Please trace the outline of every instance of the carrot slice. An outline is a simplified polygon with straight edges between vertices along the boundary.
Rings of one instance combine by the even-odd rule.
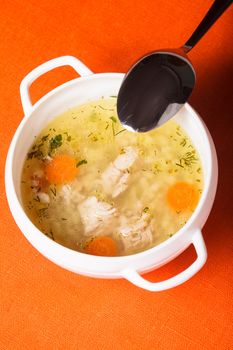
[[[196,186],[186,182],[178,182],[176,183],[170,187],[167,193],[167,201],[171,208],[172,208],[177,211],[194,210],[197,205],[199,198],[199,194],[198,190]]]
[[[68,155],[57,155],[46,165],[45,170],[45,174],[48,181],[53,184],[58,185],[68,183],[74,180],[78,172],[78,170],[76,166],[76,160],[72,157]]]
[[[101,236],[95,238],[89,242],[87,244],[85,248],[84,247],[84,252],[88,254],[100,256],[116,256],[117,252],[117,245],[115,241],[110,237],[106,236]]]

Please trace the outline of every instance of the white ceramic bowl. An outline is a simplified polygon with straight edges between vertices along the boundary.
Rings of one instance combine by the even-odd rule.
[[[176,122],[182,126],[192,140],[201,158],[204,175],[204,189],[197,207],[194,213],[184,227],[172,237],[155,247],[140,253],[128,256],[118,257],[99,257],[83,254],[64,247],[46,237],[29,219],[25,213],[22,205],[20,189],[21,174],[24,161],[29,148],[33,142],[34,138],[44,127],[50,121],[55,117],[68,109],[91,100],[96,100],[102,96],[106,97],[117,94],[124,75],[119,73],[108,73],[94,74],[79,60],[70,56],[63,56],[47,62],[36,68],[23,79],[20,88],[22,103],[25,115],[16,132],[11,143],[6,161],[5,180],[7,197],[12,214],[19,228],[35,248],[50,260],[62,267],[73,272],[87,276],[103,278],[124,278],[142,288],[152,291],[159,291],[171,288],[180,284],[192,277],[205,263],[207,256],[206,249],[201,230],[210,212],[215,197],[217,181],[217,159],[214,145],[211,137],[204,123],[195,111],[187,103],[175,118]],[[70,81],[58,87],[47,94],[32,106],[29,94],[29,87],[36,78],[54,68],[67,65],[74,68],[81,77]],[[165,281],[153,283],[144,279],[141,274],[158,268],[173,259],[186,249],[191,243],[195,246],[197,258],[187,269],[175,276]]]

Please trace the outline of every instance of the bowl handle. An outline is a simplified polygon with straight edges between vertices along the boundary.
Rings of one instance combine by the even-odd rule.
[[[72,56],[62,56],[57,58],[50,60],[44,63],[37,67],[33,70],[26,76],[25,76],[20,85],[20,92],[22,104],[25,115],[31,112],[32,104],[30,98],[29,89],[31,85],[37,78],[51,70],[58,67],[65,66],[70,66],[81,76],[85,76],[93,74],[91,70],[78,59]]]
[[[193,234],[192,239],[190,244],[194,245],[197,255],[195,262],[186,269],[177,275],[171,278],[161,282],[156,282],[154,283],[146,280],[136,271],[131,269],[127,269],[122,271],[121,275],[126,279],[135,285],[149,291],[161,291],[169,289],[179,285],[183,283],[189,279],[193,276],[202,268],[206,261],[207,257],[206,247],[203,238],[201,231],[198,230]]]

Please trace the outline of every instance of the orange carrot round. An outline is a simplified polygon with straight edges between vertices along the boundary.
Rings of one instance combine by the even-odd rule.
[[[110,237],[106,236],[101,236],[99,237],[95,237],[94,239],[87,243],[86,247],[84,248],[84,252],[88,254],[100,256],[116,256],[117,254],[117,245],[115,241]]]
[[[195,185],[185,182],[178,182],[176,183],[170,187],[167,193],[167,201],[170,207],[177,211],[194,210],[197,205],[199,198],[199,193],[197,188]]]
[[[68,155],[57,155],[46,165],[45,170],[45,174],[48,181],[53,184],[58,185],[68,183],[73,181],[76,176],[78,172],[78,170],[76,166],[76,160],[72,157]]]

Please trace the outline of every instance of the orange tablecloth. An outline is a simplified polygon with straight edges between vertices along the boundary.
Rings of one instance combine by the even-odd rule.
[[[0,249],[1,253],[0,274],[0,349],[14,350],[87,349],[180,350],[199,349],[208,350],[233,349],[232,326],[233,320],[232,297],[233,228],[232,197],[232,147],[233,139],[232,116],[233,8],[229,9],[193,51],[189,54],[197,72],[197,85],[190,102],[203,117],[211,132],[217,148],[220,170],[219,186],[214,208],[204,229],[204,236],[208,251],[208,260],[204,268],[193,278],[183,285],[169,291],[158,293],[147,292],[135,287],[125,280],[101,280],[82,277],[61,269],[43,257],[28,243],[15,224],[9,210],[5,197],[3,172],[6,154],[11,139],[23,115],[19,94],[19,82],[29,71],[43,62],[58,56],[68,54],[80,57],[94,72],[123,72],[141,55],[156,48],[177,47],[185,42],[210,5],[211,1],[121,0],[77,1],[53,0],[41,1],[0,0],[0,109],[0,142],[1,146],[0,161],[0,199],[1,203],[0,222]],[[48,74],[38,80],[32,88],[34,100],[56,85],[75,77],[75,73],[65,68]],[[175,274],[188,266],[195,257],[191,247],[181,256],[166,266],[147,275],[148,280],[159,281]]]

